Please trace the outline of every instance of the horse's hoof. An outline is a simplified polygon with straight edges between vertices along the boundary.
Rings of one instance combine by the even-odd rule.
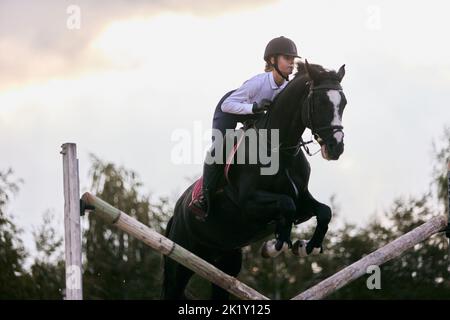
[[[321,248],[313,248],[310,253],[308,253],[307,246],[308,242],[305,240],[298,240],[293,244],[292,249],[292,253],[295,255],[302,257],[306,257],[309,255],[317,255],[321,253],[322,252]]]
[[[280,250],[276,250],[276,245],[278,240],[274,239],[264,242],[261,248],[261,256],[264,258],[274,258],[281,254],[283,251],[287,250],[289,246],[286,242],[284,242]]]
[[[322,252],[321,249],[322,248],[313,248],[312,253],[311,251],[310,255],[318,255]]]
[[[305,257],[308,255],[306,251],[306,247],[307,243],[305,240],[298,240],[293,244],[292,248],[292,252],[293,254],[301,257]]]

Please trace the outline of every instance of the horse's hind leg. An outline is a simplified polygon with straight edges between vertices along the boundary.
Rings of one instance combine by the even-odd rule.
[[[226,253],[220,256],[214,263],[215,266],[224,272],[231,276],[236,277],[239,273],[241,269],[242,263],[242,249],[237,249]],[[230,295],[227,291],[216,285],[212,283],[211,292],[211,298],[214,300],[228,300]]]
[[[185,288],[194,272],[175,261],[167,257],[164,257],[164,274],[161,298],[165,300],[173,300],[186,299],[184,292]]]

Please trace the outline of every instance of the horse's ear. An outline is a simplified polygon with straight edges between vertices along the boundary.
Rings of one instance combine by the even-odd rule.
[[[305,71],[306,73],[311,80],[317,80],[319,77],[319,75],[315,69],[310,67],[309,63],[308,62],[306,58],[305,60],[305,65],[304,63]]]
[[[342,65],[339,69],[337,73],[337,76],[340,83],[343,78],[345,74],[345,65],[346,64]]]
[[[304,66],[305,72],[308,76],[310,79],[311,77],[309,69],[309,64],[306,58],[305,61]]]

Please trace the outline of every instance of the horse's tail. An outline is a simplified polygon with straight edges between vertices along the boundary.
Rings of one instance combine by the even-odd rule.
[[[188,188],[178,200],[175,205],[173,215],[169,220],[167,224],[166,230],[164,232],[165,237],[173,241],[176,237],[175,236],[175,232],[179,231],[180,221],[180,217],[186,204],[186,199],[190,199],[193,185]],[[172,259],[165,255],[164,254],[161,260],[162,270],[162,282],[161,299],[168,299],[167,292],[168,286],[172,285],[173,271],[173,267],[177,265],[178,263],[174,261],[169,261]],[[178,220],[174,221],[175,217]]]

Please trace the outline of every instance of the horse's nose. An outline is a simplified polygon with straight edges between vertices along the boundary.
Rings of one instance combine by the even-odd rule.
[[[344,149],[344,143],[328,143],[327,146],[329,154],[333,159],[338,159],[341,154],[343,153]]]

